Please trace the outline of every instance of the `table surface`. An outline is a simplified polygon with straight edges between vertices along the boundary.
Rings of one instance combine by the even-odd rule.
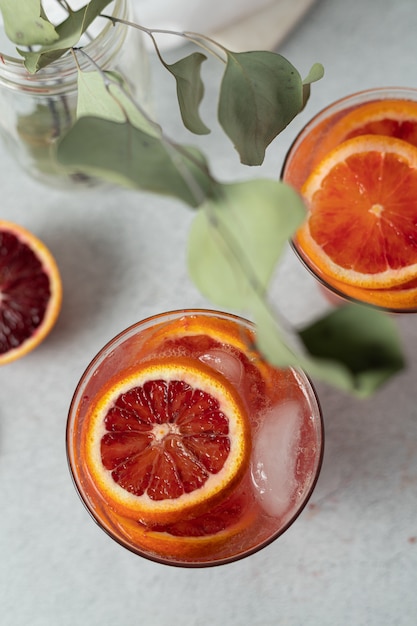
[[[1,216],[31,228],[53,251],[61,270],[65,293],[62,312],[55,328],[43,345],[23,359],[0,369],[0,623],[4,626],[103,626],[131,624],[201,626],[218,623],[224,626],[415,626],[417,617],[417,429],[415,380],[417,373],[417,326],[412,315],[397,319],[408,359],[408,367],[370,400],[356,400],[322,383],[317,385],[326,424],[326,449],[321,477],[309,505],[285,535],[258,554],[238,562],[212,569],[190,570],[163,566],[140,558],[121,548],[94,524],[79,501],[68,472],[65,450],[66,415],[75,385],[88,362],[109,338],[135,321],[164,310],[189,307],[213,307],[199,293],[186,274],[185,247],[193,212],[178,202],[124,189],[105,189],[64,191],[46,188],[24,176],[2,146],[0,152]],[[323,62],[327,75],[314,89],[307,108],[270,149],[263,168],[249,171],[239,164],[235,153],[216,126],[214,115],[218,67],[209,63],[204,71],[207,90],[203,113],[214,128],[203,144],[218,177],[227,180],[257,176],[278,176],[285,153],[298,130],[312,114],[335,99],[361,89],[377,86],[402,85],[417,87],[416,0],[320,0],[277,48],[305,75],[314,61]],[[313,318],[327,308],[316,287],[288,250],[272,289],[272,298],[296,324]],[[172,137],[195,141],[180,128],[170,79],[154,88],[160,118]]]

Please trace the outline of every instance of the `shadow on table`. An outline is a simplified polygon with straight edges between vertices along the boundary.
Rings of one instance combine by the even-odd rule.
[[[407,320],[405,324],[399,323],[408,359],[408,367],[392,379],[372,397],[364,400],[355,398],[324,385],[316,384],[324,416],[325,430],[325,451],[322,469],[317,486],[309,506],[311,511],[321,506],[337,506],[342,500],[360,498],[365,502],[373,494],[394,493],[403,485],[408,486],[410,476],[417,476],[417,410],[415,404],[415,382],[417,375],[417,365],[413,356],[417,349],[417,332],[412,321]]]
[[[123,248],[115,233],[116,229],[110,229],[96,220],[90,219],[70,224],[63,230],[52,230],[44,233],[44,240],[56,258],[61,273],[63,284],[63,300],[61,312],[53,332],[54,348],[64,346],[69,342],[78,341],[87,334],[92,332],[103,316],[110,316],[117,306],[123,287],[123,279],[125,272],[125,262]]]

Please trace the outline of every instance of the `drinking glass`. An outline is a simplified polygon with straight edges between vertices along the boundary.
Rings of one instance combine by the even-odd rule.
[[[322,110],[307,123],[295,139],[286,156],[280,177],[300,192],[304,184],[310,174],[318,164],[336,145],[338,134],[333,131],[344,117],[364,105],[391,100],[406,103],[410,101],[417,102],[417,89],[405,87],[385,87],[370,89],[358,92],[338,100]],[[417,313],[417,280],[389,289],[366,289],[346,285],[323,273],[297,244],[296,237],[291,243],[296,254],[304,266],[315,278],[330,301],[335,304],[341,304],[349,302],[364,303],[392,313]],[[376,132],[368,127],[365,132]]]
[[[264,548],[288,529],[304,508],[314,489],[322,463],[324,440],[322,413],[312,384],[303,372],[294,368],[278,370],[262,360],[254,348],[254,327],[249,321],[231,314],[210,310],[191,309],[163,313],[141,321],[122,332],[108,343],[89,364],[76,389],[69,411],[66,439],[69,466],[76,489],[91,516],[110,537],[134,553],[160,563],[188,567],[212,566],[237,560]],[[201,514],[189,514],[175,523],[154,526],[116,510],[98,487],[85,455],[88,422],[97,404],[112,380],[123,380],[148,361],[162,363],[173,354],[184,355],[199,367],[208,367],[209,375],[232,386],[245,407],[249,427],[250,457],[241,478],[226,495]]]

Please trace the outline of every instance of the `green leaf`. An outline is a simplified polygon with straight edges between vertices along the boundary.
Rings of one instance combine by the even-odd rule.
[[[41,0],[0,0],[0,9],[2,13],[5,31],[8,38],[17,45],[30,46],[35,44],[48,45],[57,40],[59,36],[54,27],[46,18],[42,9]]]
[[[248,306],[254,294],[265,292],[275,266],[288,240],[305,216],[304,205],[299,195],[287,185],[278,181],[263,179],[257,179],[238,183],[218,185],[216,195],[205,203],[196,215],[190,232],[188,246],[188,266],[191,277],[202,293],[219,306],[238,308],[244,308]]]
[[[122,76],[114,72],[103,72],[96,70],[87,72],[79,70],[78,79],[77,118],[92,116],[117,122],[129,121],[133,126],[153,135],[160,135],[161,131],[157,125],[148,120],[135,103],[129,96],[128,88]]]
[[[311,378],[323,381],[343,391],[362,398],[370,396],[405,366],[400,342],[394,321],[383,313],[373,309],[356,305],[350,305],[334,310],[305,328],[298,333],[292,329],[288,329],[264,299],[258,298],[251,301],[251,312],[257,328],[256,343],[258,349],[268,361],[278,367],[294,366],[303,369]]]
[[[211,131],[203,123],[199,114],[199,107],[204,95],[204,85],[201,79],[201,64],[208,58],[200,53],[194,53],[170,65],[165,65],[172,74],[176,78],[177,94],[182,120],[187,129],[196,134],[207,134]]]
[[[323,77],[324,73],[324,69],[322,65],[317,63],[312,66],[307,77],[303,81],[303,105],[304,107],[310,97],[311,89],[311,83],[315,82],[319,80]]]
[[[77,11],[71,11],[67,19],[55,28],[59,38],[52,44],[43,46],[39,51],[27,51],[19,49],[18,51],[25,60],[25,66],[29,72],[33,73],[55,61],[64,54],[71,48],[77,45],[82,35],[101,12],[112,0],[90,0],[88,4]]]
[[[311,355],[317,358],[320,362],[324,360],[330,360],[341,363],[349,370],[353,380],[353,391],[362,396],[368,396],[391,377],[403,368],[405,364],[397,329],[393,318],[370,307],[358,305],[346,305],[332,311],[329,315],[301,330],[300,337]]]
[[[204,156],[195,149],[174,144],[136,128],[130,122],[118,123],[110,120],[93,117],[83,117],[78,119],[66,135],[59,141],[57,149],[58,160],[67,167],[125,186],[174,196],[193,207],[198,206],[212,191],[213,182]]]
[[[277,367],[297,367],[305,371],[313,378],[321,379],[346,392],[351,391],[354,387],[354,380],[349,371],[343,364],[336,361],[314,359],[306,351],[296,332],[283,323],[265,299],[252,299],[251,313],[257,328],[256,337],[256,345],[260,352],[269,362]]]
[[[268,51],[253,51],[240,53],[227,52],[227,63],[221,86],[218,111],[219,122],[239,153],[241,162],[248,165],[261,165],[264,159],[266,148],[271,142],[303,108],[303,88],[300,75],[293,65],[281,55]]]
[[[319,63],[315,63],[311,68],[307,77],[303,80],[303,84],[310,84],[319,80],[324,76],[324,67]]]

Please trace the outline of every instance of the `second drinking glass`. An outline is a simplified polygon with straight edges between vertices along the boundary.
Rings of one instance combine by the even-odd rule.
[[[307,204],[307,219],[294,238],[294,249],[305,266],[332,297],[336,296],[340,301],[365,303],[392,312],[417,312],[417,90],[409,88],[379,88],[356,93],[331,104],[312,119],[301,132],[290,149],[285,161],[282,173],[282,179],[300,191]]]

